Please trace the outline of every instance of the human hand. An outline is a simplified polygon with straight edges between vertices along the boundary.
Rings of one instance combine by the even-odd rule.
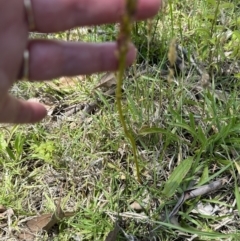
[[[9,123],[33,123],[41,120],[46,114],[46,110],[41,104],[20,100],[13,97],[8,92],[13,83],[17,80],[23,64],[23,53],[25,49],[29,49],[29,80],[40,81],[66,76],[89,74],[96,72],[113,71],[117,69],[117,61],[115,53],[116,49],[116,43],[102,43],[98,44],[65,42],[48,40],[28,40],[29,22],[27,18],[26,10],[24,6],[24,0],[0,0],[0,122]],[[119,21],[124,8],[124,0],[31,0],[32,10],[35,26],[34,30],[39,32],[48,33],[62,31],[79,26],[100,25],[98,24],[113,23]],[[157,13],[160,4],[160,0],[139,0],[136,18],[140,20],[150,17]],[[134,47],[131,45],[127,57],[127,63],[131,64],[134,60],[136,53]]]

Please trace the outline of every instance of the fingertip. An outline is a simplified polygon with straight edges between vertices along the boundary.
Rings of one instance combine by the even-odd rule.
[[[35,123],[40,121],[47,115],[47,111],[45,107],[42,104],[29,101],[27,101],[26,103],[25,101],[26,107],[26,111],[28,112],[27,116],[29,116],[29,119],[23,122],[30,123]]]
[[[137,48],[133,45],[135,44],[130,43],[129,46],[129,50],[127,54],[127,65],[131,65],[135,60],[137,56]]]
[[[4,98],[1,100],[0,107],[0,122],[3,123],[12,123],[16,124],[31,123],[35,123],[41,120],[46,116],[47,112],[46,108],[41,104],[17,99],[9,95]]]
[[[138,18],[142,19],[146,19],[147,18],[152,17],[157,14],[162,5],[162,1],[160,0],[152,0],[144,1],[146,0],[141,0],[139,3],[139,7],[138,5],[139,11],[138,11],[139,13]]]

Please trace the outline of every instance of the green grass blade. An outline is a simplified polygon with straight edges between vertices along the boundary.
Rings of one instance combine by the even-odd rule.
[[[237,206],[239,214],[240,214],[240,196],[239,189],[237,183],[235,183],[235,195],[237,203]]]
[[[139,132],[140,135],[142,135],[154,134],[158,133],[163,134],[167,136],[169,139],[169,137],[174,140],[178,140],[178,139],[177,135],[176,135],[172,133],[171,132],[171,131],[161,128],[156,127],[152,127],[150,128],[142,128]]]

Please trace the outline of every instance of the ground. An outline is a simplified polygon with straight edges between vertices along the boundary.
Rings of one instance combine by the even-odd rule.
[[[136,143],[141,182],[137,179],[132,147],[122,128],[115,102],[116,77],[111,73],[57,79],[52,82],[36,83],[19,82],[14,85],[11,92],[18,97],[43,102],[48,110],[48,117],[38,124],[32,125],[2,125],[0,135],[0,240],[33,240],[167,240],[240,240],[239,221],[240,202],[239,183],[240,163],[239,159],[240,145],[239,85],[240,73],[240,8],[238,0],[227,1],[211,0],[175,0],[165,2],[165,7],[154,20],[134,25],[132,38],[139,50],[137,63],[127,70],[124,79],[122,100],[125,119]],[[55,34],[31,34],[31,38],[66,39],[73,41],[98,41],[115,40],[118,29],[114,24],[101,27],[76,29],[67,32]]]

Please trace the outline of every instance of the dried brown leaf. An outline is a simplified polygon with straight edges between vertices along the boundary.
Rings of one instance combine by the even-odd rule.
[[[59,81],[57,85],[59,88],[63,88],[68,87],[66,88],[73,87],[74,87],[78,85],[79,81],[79,79],[71,77],[61,77],[59,80]],[[79,76],[78,78],[83,79],[83,76]]]
[[[84,77],[82,76],[79,76],[75,77],[62,77],[57,81],[51,82],[47,82],[46,85],[50,87],[56,91],[60,92],[64,91],[68,91],[74,89],[75,89],[79,82],[79,80],[83,80]]]
[[[100,80],[98,85],[93,89],[95,89],[103,87],[110,88],[115,85],[117,84],[117,80],[115,75],[113,74],[115,73],[106,73],[106,74],[102,76]]]
[[[113,87],[102,93],[106,96],[111,96],[115,95],[116,89],[116,88],[114,85]]]
[[[138,211],[138,212],[143,210],[142,206],[136,201],[134,201],[130,206],[133,210]]]
[[[8,209],[2,205],[0,205],[0,213],[3,213]]]
[[[60,205],[60,199],[59,201],[56,205],[56,209],[54,213],[50,213],[41,215],[33,218],[31,220],[27,221],[26,225],[28,229],[25,229],[19,236],[20,240],[26,240],[26,238],[28,238],[27,240],[33,240],[36,234],[41,231],[43,230],[48,231],[56,224],[64,218],[73,216],[76,213],[74,212],[63,212],[63,211]]]
[[[97,109],[98,104],[97,102],[93,102],[89,104],[86,104],[84,108],[85,109],[83,109],[81,114],[80,117],[80,121],[83,122],[84,122],[89,115],[93,112],[96,107]]]
[[[19,240],[22,241],[34,241],[35,237],[35,235],[30,233],[31,232],[25,231],[24,232],[18,235]]]
[[[118,234],[120,230],[120,228],[116,223],[115,226],[113,230],[109,232],[108,236],[106,237],[105,241],[116,241]]]
[[[56,224],[65,217],[65,214],[62,209],[60,205],[60,200],[56,206],[56,211],[52,214],[44,214],[40,216],[36,217],[32,219],[27,222],[27,226],[31,232],[39,232],[40,230],[44,230],[48,231],[49,230]]]
[[[45,229],[45,227],[52,226],[57,223],[54,217],[54,214],[52,214],[48,213],[50,214],[44,214],[40,216],[36,217],[35,217],[27,222],[27,226],[31,232],[36,233],[40,231]],[[48,230],[47,228],[46,230]]]

